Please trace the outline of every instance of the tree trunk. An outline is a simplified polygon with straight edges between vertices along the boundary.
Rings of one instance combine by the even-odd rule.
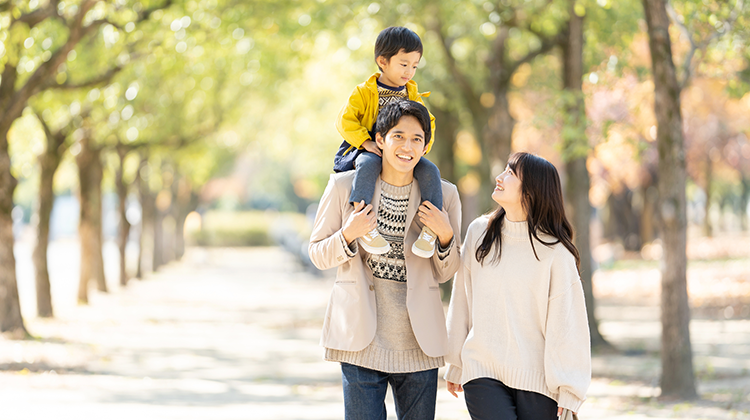
[[[491,107],[484,133],[484,141],[488,155],[490,175],[487,179],[489,190],[493,190],[495,182],[494,177],[503,171],[512,150],[512,136],[515,125],[515,121],[510,112],[509,102],[507,96],[509,87],[507,83],[503,83],[496,92],[494,105]]]
[[[641,243],[652,243],[657,236],[658,216],[658,190],[652,183],[647,185],[642,186],[644,201],[643,207],[640,219],[640,231]]]
[[[7,121],[3,118],[0,122],[0,333],[6,333],[15,338],[22,338],[28,335],[21,314],[16,277],[16,269],[14,251],[13,223],[11,214],[13,207],[13,194],[18,181],[11,175],[11,161],[8,151],[7,134],[13,120]]]
[[[703,234],[707,237],[712,237],[713,229],[711,218],[711,210],[713,175],[713,162],[709,154],[706,155],[705,188],[705,193],[706,199],[704,207]]]
[[[742,231],[747,231],[749,223],[748,220],[750,216],[747,212],[748,206],[749,201],[750,203],[750,177],[746,177],[743,173],[741,182],[742,188],[740,199],[740,222]]]
[[[104,275],[102,247],[102,193],[101,186],[103,174],[103,169],[100,150],[92,147],[88,132],[80,142],[82,148],[76,158],[79,170],[80,206],[79,234],[81,245],[81,257],[80,278],[78,299],[80,303],[88,303],[88,286],[90,281],[95,281],[100,291],[107,292],[107,288]]]
[[[574,10],[574,0],[570,6],[570,14],[566,39],[562,44],[563,62],[563,82],[565,94],[571,96],[566,109],[566,132],[576,134],[571,138],[563,138],[566,149],[564,153],[568,158],[566,163],[567,181],[566,186],[567,197],[572,209],[571,220],[576,233],[574,241],[580,255],[580,265],[579,269],[585,295],[592,349],[611,349],[612,347],[599,332],[595,308],[596,308],[592,282],[593,274],[590,234],[591,206],[589,200],[590,176],[586,165],[590,147],[585,131],[586,127],[584,98],[582,90],[583,68],[583,17],[576,14]]]
[[[439,107],[432,105],[430,109],[439,125],[434,134],[432,153],[427,157],[440,168],[441,177],[455,184],[457,181],[455,169],[454,149],[456,136],[460,123],[456,114],[449,109]]]
[[[50,283],[48,267],[48,247],[50,231],[50,221],[54,200],[53,181],[62,157],[58,147],[62,145],[56,141],[55,136],[48,135],[46,149],[39,157],[39,161],[41,170],[39,196],[37,215],[38,220],[37,233],[37,239],[33,254],[33,260],[35,271],[36,285],[37,313],[39,317],[53,317],[53,310],[51,300]]]
[[[661,383],[662,396],[667,396],[692,399],[697,397],[693,365],[689,326],[690,318],[686,280],[687,259],[686,254],[687,237],[686,196],[686,170],[679,87],[672,57],[671,43],[668,30],[669,24],[665,0],[643,0],[649,38],[655,94],[655,114],[657,121],[657,145],[659,153],[658,182],[660,203],[659,207],[663,245],[661,305],[662,335],[661,362],[662,366]]]
[[[155,273],[164,263],[163,254],[164,256],[164,232],[163,228],[164,212],[159,209],[159,195],[161,192],[157,195],[153,213],[152,225],[153,233],[152,263],[152,269]]]
[[[142,279],[144,274],[153,271],[153,246],[154,242],[153,237],[154,215],[155,208],[154,199],[149,186],[148,159],[144,156],[141,160],[138,175],[138,180],[139,196],[141,207],[141,216],[139,242],[139,250],[138,265],[136,277]]]
[[[128,187],[124,181],[124,165],[127,154],[127,150],[123,148],[118,148],[119,163],[119,167],[117,171],[115,180],[119,203],[118,210],[119,215],[118,238],[118,244],[120,259],[120,284],[123,286],[127,285],[128,279],[127,271],[126,250],[131,226],[127,218],[127,209]]]
[[[606,221],[606,233],[608,238],[621,240],[625,250],[639,252],[642,246],[641,237],[641,227],[640,223],[642,218],[634,206],[634,200],[635,192],[631,190],[626,186],[622,186],[621,191],[611,193],[607,200],[607,209],[609,216]]]
[[[197,195],[193,194],[191,186],[187,179],[181,177],[176,191],[176,209],[175,216],[176,220],[175,239],[175,257],[179,262],[185,253],[185,246],[184,227],[187,215],[197,207],[198,201]]]

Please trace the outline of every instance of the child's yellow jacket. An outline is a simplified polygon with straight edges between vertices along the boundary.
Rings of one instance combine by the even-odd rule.
[[[335,126],[346,142],[353,146],[346,153],[355,148],[361,148],[363,143],[368,140],[373,140],[368,132],[375,124],[379,111],[379,99],[376,82],[381,73],[376,72],[365,82],[355,87],[347,103],[342,109]],[[408,99],[424,104],[422,97],[429,97],[429,92],[419,94],[416,81],[410,80],[406,85]],[[426,152],[430,152],[435,136],[435,126],[434,117],[430,112],[430,118],[432,137]]]

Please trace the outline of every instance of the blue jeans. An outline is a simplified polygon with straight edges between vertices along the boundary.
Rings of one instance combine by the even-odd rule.
[[[438,369],[409,373],[385,373],[341,362],[345,410],[345,420],[386,420],[385,396],[389,383],[393,393],[396,409],[397,419],[402,420],[434,420],[435,415],[438,374]]]
[[[356,158],[355,172],[355,176],[352,189],[350,196],[350,203],[357,203],[364,200],[365,205],[371,204],[378,176],[380,175],[382,167],[382,158],[373,153],[364,151]],[[443,202],[441,180],[439,169],[431,162],[422,156],[414,169],[414,176],[417,180],[420,188],[422,202],[429,201],[439,209],[443,209]]]
[[[463,385],[466,405],[472,420],[494,420],[498,419],[509,420],[557,420],[557,403],[547,396],[534,392],[520,390],[508,387],[500,381],[489,378],[477,378]]]

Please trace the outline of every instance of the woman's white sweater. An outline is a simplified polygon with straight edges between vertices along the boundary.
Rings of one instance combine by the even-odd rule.
[[[477,261],[475,255],[489,221],[489,216],[483,216],[472,222],[468,229],[462,252],[462,266],[456,277],[448,313],[449,354],[445,358],[450,365],[445,376],[446,380],[461,384],[483,377],[493,378],[514,389],[537,392],[556,400],[559,406],[577,412],[584,400],[591,378],[590,339],[583,290],[573,255],[560,243],[548,247],[535,240],[534,246],[539,259],[535,257],[529,238],[527,223],[504,220],[502,231],[502,254],[499,263],[492,262],[495,252],[494,247],[481,265]],[[553,237],[540,234],[540,238],[546,242],[556,241]]]

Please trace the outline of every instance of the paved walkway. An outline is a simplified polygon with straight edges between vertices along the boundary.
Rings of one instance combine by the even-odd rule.
[[[27,328],[38,340],[14,341],[0,339],[0,420],[70,419],[205,420],[241,419],[302,420],[343,418],[339,366],[322,360],[322,350],[317,344],[331,284],[331,272],[319,277],[302,271],[291,257],[276,248],[252,249],[190,249],[182,263],[171,265],[142,281],[134,280],[124,290],[113,285],[111,294],[92,292],[90,306],[60,305],[57,319],[43,320],[27,316]],[[672,403],[656,400],[659,361],[652,350],[658,346],[658,311],[651,308],[601,307],[602,331],[622,348],[629,348],[629,355],[597,356],[594,361],[596,376],[581,414],[582,419],[711,419],[750,418],[750,321],[695,321],[692,326],[696,363],[703,378],[700,389],[705,399],[694,403]],[[440,383],[437,419],[469,419],[462,400],[451,397]],[[29,273],[19,268],[22,303],[33,302],[28,292]],[[68,297],[78,275],[67,273],[56,287]],[[396,419],[389,402],[390,419]]]

